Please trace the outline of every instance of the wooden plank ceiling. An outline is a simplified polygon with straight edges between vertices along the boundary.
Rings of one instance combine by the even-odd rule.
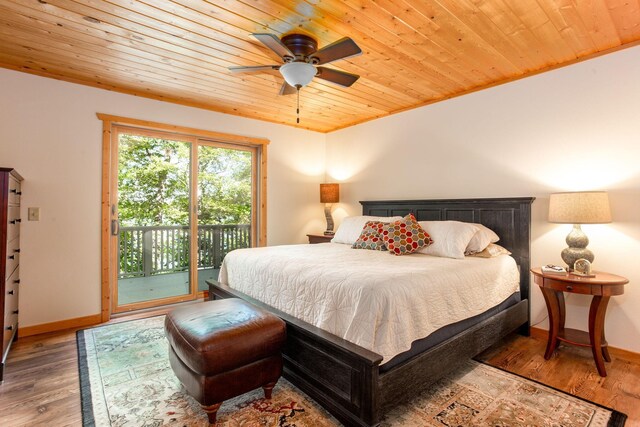
[[[320,47],[348,35],[364,50],[362,55],[335,62],[328,66],[362,76],[351,88],[342,88],[317,78],[301,91],[301,127],[326,132],[473,91],[638,43],[640,39],[640,5],[638,0],[302,0],[144,0],[0,0],[0,66],[63,80],[258,119],[295,126],[296,96],[277,96],[282,80],[278,74],[250,75],[230,74],[228,66],[279,63],[273,53],[248,34],[267,31],[279,36],[299,31],[317,37]]]

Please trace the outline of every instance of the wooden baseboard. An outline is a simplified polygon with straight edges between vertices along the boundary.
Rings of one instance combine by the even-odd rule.
[[[610,353],[618,357],[634,361],[640,363],[640,353],[635,352],[628,350],[615,347],[609,346]],[[548,337],[548,330],[543,329],[534,327],[531,327],[530,330],[531,337],[537,338],[546,341]]]
[[[543,329],[534,327],[530,327],[530,333],[532,337],[547,340],[548,334],[548,330]]]
[[[102,317],[100,313],[98,314],[76,318],[36,325],[23,327],[19,327],[19,336],[23,337],[58,331],[68,329],[92,326],[102,323]]]

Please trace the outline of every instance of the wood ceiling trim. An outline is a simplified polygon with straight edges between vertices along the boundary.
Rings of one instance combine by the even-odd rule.
[[[295,126],[296,97],[277,96],[282,80],[278,72],[271,75],[231,74],[227,68],[232,65],[280,64],[271,51],[248,35],[254,32],[268,32],[278,35],[300,30],[317,38],[320,47],[350,35],[362,48],[365,54],[332,63],[329,67],[361,75],[359,81],[347,90],[317,78],[301,92],[303,128],[322,131],[337,129],[500,84],[635,44],[640,38],[640,5],[639,1],[609,0],[570,1],[566,0],[420,0],[169,0],[158,2],[151,0],[6,0],[0,3],[0,59],[7,68],[200,108]]]
[[[349,2],[356,13],[358,8],[379,9],[383,14],[376,14],[375,23],[382,24],[401,39],[416,40],[412,45],[416,47],[423,45],[432,44],[432,48],[426,52],[429,57],[441,56],[440,62],[448,64],[463,76],[470,69],[474,69],[479,77],[487,81],[499,78],[504,78],[521,70],[474,33],[468,31],[446,11],[437,8],[437,2],[430,6],[424,3],[414,2],[410,3],[387,0]],[[441,32],[440,19],[448,27],[453,29],[456,37],[444,37]],[[469,55],[477,49],[478,55]]]
[[[210,55],[204,55],[205,61],[219,67],[221,63],[227,66],[234,65],[238,65],[238,61],[230,62],[223,59],[213,57]],[[113,26],[105,21],[98,24],[86,23],[89,25],[103,26],[108,24],[110,26],[109,31],[103,31],[108,37],[118,30],[124,31],[124,38],[131,33],[130,30]],[[155,40],[156,39],[149,39],[148,33],[143,33],[142,35],[134,36],[137,40],[133,45],[138,45],[142,43]],[[328,83],[323,86],[329,92],[338,92],[338,96],[342,96],[344,92],[340,93],[344,89],[337,89]],[[53,7],[52,5],[40,5],[39,9],[47,8],[53,11],[56,11],[59,16],[61,9]],[[80,12],[87,12],[86,10],[80,11],[71,12],[77,19],[82,16]],[[161,43],[165,43],[164,48],[171,49],[176,46],[167,42],[161,41]],[[188,57],[195,59],[198,56],[202,58],[202,53],[196,53]],[[378,89],[374,95],[376,99],[380,96],[380,91]],[[388,99],[393,99],[396,97],[392,98],[388,93],[384,96]],[[91,12],[93,16],[98,16],[103,17],[103,15]],[[368,103],[374,102],[369,96]],[[229,75],[228,70],[224,69],[225,74]],[[73,18],[65,16],[65,19],[70,20]],[[216,62],[210,62],[215,59],[219,60]],[[247,34],[243,34],[243,38],[249,35]],[[186,55],[188,52],[179,52]],[[144,38],[144,41],[137,41]],[[403,95],[398,95],[398,100],[399,98]],[[256,63],[251,64],[256,66]],[[37,5],[40,3],[33,3]]]
[[[273,118],[273,111],[267,110],[263,111],[251,108],[241,114],[237,104],[227,105],[222,103],[213,108],[210,103],[205,102],[195,99],[173,96],[169,94],[158,94],[140,90],[139,86],[120,83],[116,86],[102,80],[89,82],[82,77],[78,77],[75,69],[60,66],[56,64],[29,61],[24,62],[21,56],[12,55],[0,52],[0,66],[6,68],[55,79],[113,91],[192,107],[249,118],[280,124],[292,125],[296,118],[278,120]],[[304,111],[301,113],[302,121],[299,127],[305,129],[323,132],[328,132],[336,121],[319,121]],[[291,115],[290,111],[283,111],[281,116],[286,117]]]
[[[346,114],[353,114],[353,108],[370,108],[378,114],[384,114],[388,109],[378,109],[369,102],[353,102],[348,98],[340,97],[340,94],[332,95],[329,90],[324,90],[320,91],[309,88],[305,92],[312,91],[309,93],[322,93],[327,99],[331,99],[337,104],[335,109]],[[206,91],[210,88],[214,90],[218,82],[226,79],[230,81],[235,81],[226,68],[221,67],[222,72],[214,76],[217,80],[209,80],[201,82],[206,85],[199,88]],[[270,88],[269,96],[263,101],[271,102],[273,98],[273,94],[277,93],[280,88],[280,83],[274,81],[268,82],[263,80],[261,83],[256,83],[253,88],[257,91],[264,91],[266,87]],[[87,44],[84,45],[80,42],[70,38],[62,41],[69,43],[69,46],[76,48],[78,52],[83,52],[81,48],[87,48]],[[92,40],[103,45],[95,49],[101,49],[101,54],[106,57],[110,55],[105,49],[113,45],[111,44],[101,39]],[[54,24],[47,24],[51,27],[46,29],[48,35],[53,36],[57,31],[62,32],[66,30],[64,28]],[[168,65],[163,63],[156,62],[148,65],[155,66],[159,69],[163,69],[172,68]],[[23,31],[32,31],[33,25],[24,23]],[[139,64],[133,63],[127,65],[133,69],[137,68]],[[311,97],[306,97],[307,101],[313,104],[315,98]],[[291,108],[295,108],[295,101],[291,100],[289,103]],[[148,69],[144,71],[154,74],[153,70]],[[249,82],[249,87],[253,86],[249,80],[244,80]],[[342,103],[346,104],[343,108],[339,105]],[[51,38],[48,36],[45,42]],[[144,63],[145,59],[139,59]],[[224,89],[226,85],[219,88]]]
[[[60,66],[57,60],[60,57],[54,53],[43,52],[38,58],[38,63],[45,68],[44,71],[50,71],[62,75],[67,72],[79,73],[86,72],[93,73],[101,69],[100,67],[95,67],[82,61],[77,61],[73,67]],[[174,86],[168,86],[160,80],[152,79],[147,76],[143,76],[135,73],[128,83],[130,89],[142,87],[145,89],[145,93],[155,91],[168,94]],[[245,105],[251,108],[255,111],[259,111],[265,114],[273,110],[264,107],[264,103],[247,98],[242,99],[236,98],[236,105]],[[104,79],[99,79],[112,86],[113,81],[119,73],[108,68],[102,68],[104,70],[101,74]],[[184,96],[177,98],[184,102],[198,101],[198,92],[188,90],[192,88],[185,88]],[[26,58],[26,60],[35,63],[34,58],[28,56],[28,53],[24,53],[23,49],[16,48],[14,53],[12,48],[8,53],[13,53],[14,57]],[[216,98],[218,102],[224,103],[226,99],[207,94],[205,98]],[[199,93],[205,94],[204,90]],[[167,97],[165,94],[164,98],[166,101]],[[279,111],[283,112],[286,110],[282,109]]]
[[[135,79],[140,79],[140,83],[152,84],[169,89],[176,85],[188,93],[200,93],[204,96],[211,96],[211,90],[217,90],[235,96],[237,100],[247,100],[251,104],[261,105],[260,101],[271,101],[267,98],[261,99],[260,95],[249,96],[239,91],[235,94],[233,90],[224,91],[225,86],[214,83],[210,85],[180,81],[174,81],[170,87],[165,80],[158,78],[163,73],[149,69],[144,69],[141,64],[137,63],[130,67],[126,64],[114,63],[101,59],[96,59],[89,57],[81,56],[76,53],[81,50],[66,51],[55,45],[55,41],[50,40],[45,43],[41,41],[35,41],[24,39],[13,30],[10,35],[5,34],[4,28],[0,26],[0,38],[7,43],[18,41],[21,43],[5,47],[5,51],[22,55],[26,58],[35,61],[36,57],[31,55],[36,53],[49,64],[55,66],[60,59],[69,59],[74,61],[74,70],[84,70],[97,76],[114,78],[123,73],[131,74]]]
[[[259,60],[257,60],[252,64],[255,65],[260,64],[267,60],[267,56],[264,57]],[[238,64],[237,60],[236,62],[227,63],[226,66],[233,65],[238,65]],[[249,39],[246,33],[242,32],[241,34],[243,38]],[[147,7],[146,11],[152,13],[154,9],[148,9]],[[158,19],[162,17],[162,15],[158,16],[155,16],[155,18],[159,18]],[[264,52],[264,47],[260,49]],[[165,4],[163,3],[157,3],[160,4]],[[244,43],[247,44],[251,44],[249,43]],[[138,4],[140,3],[135,3]],[[227,73],[228,75],[228,70]]]
[[[39,75],[82,84],[133,95],[155,99],[213,111],[262,120],[280,124],[291,125],[295,120],[295,109],[278,109],[278,115],[282,120],[273,120],[273,110],[263,108],[259,105],[249,105],[244,113],[239,112],[241,104],[237,102],[230,104],[222,99],[218,104],[214,109],[207,101],[210,97],[203,99],[192,96],[175,97],[163,87],[159,88],[145,81],[141,81],[136,86],[135,81],[127,84],[120,83],[116,87],[107,79],[103,79],[93,82],[88,82],[77,74],[77,68],[62,67],[55,63],[40,60],[36,63],[32,60],[25,63],[18,63],[23,57],[0,52],[0,62],[3,67]],[[337,123],[348,123],[348,117],[343,117],[340,121],[326,114],[327,109],[314,112],[305,109],[301,111],[302,128],[316,131],[327,132]],[[147,85],[147,90],[142,92],[139,88],[141,84]],[[158,89],[154,95],[150,93],[153,88]]]
[[[162,76],[174,81],[173,85],[189,92],[197,92],[208,96],[212,95],[212,91],[233,95],[240,99],[245,98],[260,101],[260,96],[247,97],[240,90],[236,93],[232,90],[226,90],[225,86],[214,80],[209,84],[197,81],[195,79],[177,80],[171,75],[166,75],[161,70],[146,66],[140,62],[127,63],[127,61],[113,62],[104,59],[94,59],[88,56],[79,56],[77,52],[84,52],[76,46],[72,46],[73,51],[66,51],[56,46],[55,40],[41,41],[33,41],[22,39],[20,35],[13,32],[11,37],[5,34],[2,27],[0,27],[0,37],[6,42],[18,42],[20,46],[15,45],[5,49],[13,51],[20,49],[25,57],[33,60],[37,58],[31,55],[36,53],[43,59],[49,59],[50,63],[55,64],[60,59],[66,59],[73,60],[77,67],[82,67],[97,76],[107,77],[111,71],[111,76],[116,77],[121,73],[127,73],[140,78],[148,82],[154,82],[158,78],[157,83],[163,84]]]
[[[597,52],[575,59],[566,63],[553,65],[546,68],[530,72],[510,79],[505,81],[495,82],[485,86],[474,88],[461,93],[439,99],[427,101],[422,104],[408,107],[404,109],[391,112],[389,115],[392,115],[422,107],[450,99],[498,86],[522,79],[565,67],[622,50],[640,45],[640,39],[636,41]],[[377,117],[365,119],[359,122],[349,124],[345,126],[333,128],[330,132],[336,131],[377,119]]]
[[[111,124],[170,132],[185,135],[206,138],[219,142],[225,142],[243,145],[252,145],[250,146],[260,145],[264,146],[269,144],[270,140],[266,138],[245,136],[225,133],[163,123],[139,119],[130,118],[102,113],[96,113],[98,119]]]

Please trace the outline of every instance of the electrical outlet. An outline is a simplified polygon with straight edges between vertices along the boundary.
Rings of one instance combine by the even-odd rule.
[[[29,207],[28,210],[28,221],[39,221],[40,211],[39,207]]]

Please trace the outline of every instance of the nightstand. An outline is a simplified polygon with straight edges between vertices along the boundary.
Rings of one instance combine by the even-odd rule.
[[[546,351],[544,356],[546,360],[550,359],[560,341],[574,345],[591,347],[598,373],[603,377],[607,377],[604,361],[611,362],[604,331],[604,321],[607,307],[610,297],[623,294],[624,290],[624,285],[628,283],[628,279],[613,274],[602,272],[595,272],[595,277],[582,277],[568,273],[556,274],[543,273],[540,268],[530,269],[534,276],[535,283],[539,286],[544,296],[548,311],[550,328]],[[588,332],[564,327],[566,314],[565,307],[564,292],[589,295],[593,296],[590,307],[588,326]]]
[[[309,241],[310,244],[324,243],[328,243],[329,242],[333,239],[334,235],[327,236],[322,234],[307,234]]]

